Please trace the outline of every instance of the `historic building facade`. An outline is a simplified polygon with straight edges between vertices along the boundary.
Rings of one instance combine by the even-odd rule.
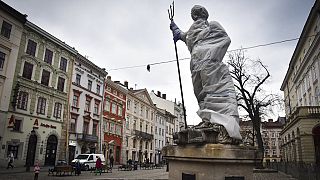
[[[288,70],[281,86],[281,89],[284,93],[286,117],[286,123],[281,133],[282,141],[282,152],[283,160],[291,162],[300,162],[311,163],[320,165],[320,82],[319,75],[320,77],[320,38],[319,36],[320,22],[319,12],[320,8],[320,1],[316,1],[303,28],[301,35],[290,61]]]
[[[126,155],[123,152],[123,144],[124,138],[123,131],[125,123],[126,103],[127,94],[127,90],[121,83],[117,81],[113,82],[111,79],[111,76],[108,76],[105,82],[104,101],[103,124],[104,133],[103,152],[106,158],[110,159],[112,156],[114,160],[114,164],[118,164],[123,163],[124,159],[126,159]],[[127,141],[126,137],[125,139],[126,143]]]
[[[104,84],[105,78],[107,74],[105,70],[100,68],[83,56],[78,53],[74,63],[73,69],[72,84],[70,90],[69,103],[70,101],[70,115],[68,131],[69,133],[69,145],[68,149],[69,153],[69,163],[78,155],[84,153],[101,153],[102,146],[100,141],[103,140],[103,135],[101,129],[101,124],[103,117],[103,112],[102,110],[103,106]]]
[[[185,128],[184,115],[183,107],[181,103],[173,102],[169,100],[166,99],[166,94],[160,94],[162,93],[158,90],[156,95],[153,90],[152,92],[151,90],[150,95],[150,96],[152,100],[157,107],[166,110],[167,119],[168,125],[167,136],[168,134],[167,139],[170,144],[173,144],[172,135],[173,133],[178,132]]]
[[[127,95],[127,107],[126,120],[129,127],[125,129],[125,135],[128,140],[128,145],[124,149],[127,155],[127,159],[130,159],[134,161],[142,162],[146,161],[153,162],[155,154],[154,147],[154,131],[155,123],[154,125],[156,110],[157,110],[146,89],[132,90],[134,89],[130,88]]]
[[[261,125],[261,130],[262,138],[264,145],[264,157],[263,161],[266,162],[280,162],[281,160],[281,138],[280,133],[281,133],[284,122],[285,121],[281,121],[281,119],[284,119],[279,117],[277,121],[273,122],[273,121],[274,120],[270,119],[266,122],[262,122]]]
[[[22,144],[19,150],[19,143],[12,143],[8,138],[4,138],[5,134],[9,130],[7,126],[10,117],[8,114],[9,106],[11,106],[10,95],[12,90],[14,74],[14,70],[16,66],[20,44],[24,24],[26,21],[26,15],[23,15],[6,4],[0,0],[0,25],[1,29],[0,36],[0,148],[0,160],[6,161],[9,151],[13,151],[15,159],[22,159]]]
[[[62,131],[64,123],[67,122],[67,113],[68,91],[69,89],[73,63],[76,55],[76,50],[61,41],[29,21],[28,20],[25,24],[20,44],[13,84],[14,89],[11,98],[12,106],[10,106],[8,114],[10,118],[7,125],[5,140],[7,143],[7,151],[12,151],[18,154],[17,163],[28,165],[33,165],[35,160],[39,160],[41,165],[54,165],[58,159],[65,159],[65,150],[66,132]]]
[[[158,108],[157,109],[155,116],[155,120],[154,125],[155,123],[154,132],[154,141],[155,153],[155,157],[154,162],[157,164],[162,163],[163,160],[162,155],[162,149],[166,144],[165,145],[166,141],[165,135],[166,135],[165,131],[167,119],[167,117],[165,113],[166,111],[162,109]]]

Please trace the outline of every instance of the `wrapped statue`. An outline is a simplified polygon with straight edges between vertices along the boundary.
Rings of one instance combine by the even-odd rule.
[[[185,42],[190,52],[191,56],[190,68],[192,76],[192,80],[194,89],[194,93],[197,99],[199,106],[197,113],[203,121],[195,128],[219,127],[219,143],[232,143],[231,141],[241,139],[239,121],[238,109],[234,85],[228,67],[222,61],[231,42],[230,38],[222,26],[218,22],[214,21],[208,22],[209,13],[203,6],[195,5],[191,11],[191,16],[194,21],[190,28],[187,32],[182,32],[174,22],[173,20],[171,21],[170,28],[173,34],[173,38],[176,43],[179,39]]]

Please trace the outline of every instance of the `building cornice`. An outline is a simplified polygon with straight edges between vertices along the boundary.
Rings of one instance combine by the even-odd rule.
[[[312,26],[312,22],[319,13],[319,11],[320,1],[316,1],[309,14],[306,22],[304,26],[301,34],[296,47],[290,61],[289,66],[284,79],[281,86],[280,90],[283,91],[286,85],[290,75],[294,70],[294,65],[298,58],[296,57],[300,54],[299,53],[303,47],[306,38],[302,38],[307,36],[308,32],[311,28],[310,27]]]
[[[87,67],[91,70],[91,69],[95,72],[96,72],[105,79],[105,78],[108,74],[109,73],[105,71],[105,68],[101,68],[96,65],[89,60],[85,57],[78,53],[77,52],[77,56],[76,60],[80,62],[82,64]]]
[[[23,24],[25,24],[27,20],[27,15],[25,14],[23,14],[13,8],[7,4],[2,1],[0,1],[0,10],[1,10],[9,14],[17,20]]]
[[[77,55],[77,50],[74,48],[63,42],[49,33],[42,29],[36,25],[29,21],[26,21],[25,26],[36,32],[46,38],[58,45],[58,46],[62,47],[69,52],[74,55]]]

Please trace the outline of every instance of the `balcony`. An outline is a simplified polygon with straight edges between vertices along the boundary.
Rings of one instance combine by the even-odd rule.
[[[77,133],[76,137],[77,135],[77,140],[79,140],[89,142],[98,142],[98,136],[94,135],[79,133]]]
[[[301,106],[296,108],[295,108],[293,112],[288,119],[289,121],[290,122],[298,118],[315,118],[319,117],[320,113],[320,106]]]
[[[135,130],[133,130],[133,136],[134,134],[137,138],[141,138],[143,140],[153,140],[153,134],[146,133],[141,131]]]

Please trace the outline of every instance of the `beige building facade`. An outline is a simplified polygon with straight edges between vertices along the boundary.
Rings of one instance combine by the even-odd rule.
[[[320,25],[320,18],[319,14],[320,6],[320,1],[316,1],[311,10],[291,59],[289,65],[287,72],[282,84],[281,89],[284,93],[286,117],[286,122],[281,133],[282,141],[282,154],[283,160],[290,162],[300,162],[320,164],[320,78],[320,39],[319,35]]]

